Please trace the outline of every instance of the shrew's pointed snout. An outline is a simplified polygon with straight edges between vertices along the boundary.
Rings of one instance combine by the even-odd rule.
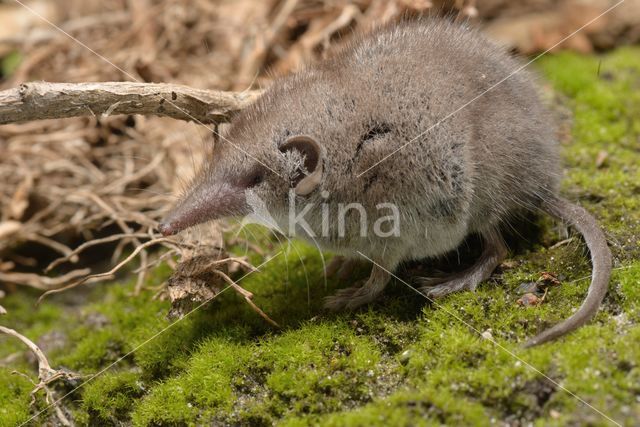
[[[176,228],[171,222],[167,222],[166,218],[162,223],[159,224],[158,229],[161,234],[166,237],[172,235],[177,234]]]
[[[226,183],[213,183],[206,181],[194,187],[173,209],[162,221],[158,227],[159,232],[165,236],[174,235],[184,230],[199,224],[224,217],[245,215],[250,212],[246,199],[244,188]]]

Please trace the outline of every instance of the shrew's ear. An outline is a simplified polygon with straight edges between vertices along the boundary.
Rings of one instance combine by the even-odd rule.
[[[281,152],[285,153],[294,150],[299,152],[304,158],[304,167],[306,175],[301,172],[299,173],[292,184],[295,188],[296,195],[304,196],[308,195],[318,187],[322,180],[324,153],[319,143],[314,139],[308,136],[302,135],[289,137],[279,148]]]

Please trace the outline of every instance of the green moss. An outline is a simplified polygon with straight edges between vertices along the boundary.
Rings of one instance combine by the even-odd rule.
[[[205,418],[214,416],[212,410],[230,409],[236,397],[234,393],[232,377],[234,372],[247,363],[251,356],[249,349],[234,344],[225,338],[210,338],[202,343],[190,359],[183,374],[158,384],[137,406],[133,414],[134,425],[163,424],[176,424],[194,421],[196,417]]]
[[[430,426],[453,425],[468,425],[481,426],[490,424],[482,405],[462,400],[456,396],[445,391],[422,390],[418,392],[400,392],[383,400],[379,400],[360,408],[323,417],[319,420],[319,424],[327,426],[370,426],[374,425],[397,426]],[[287,425],[308,425],[303,422],[292,422]]]
[[[619,235],[626,250],[621,255],[629,259],[637,259],[640,254],[638,239],[640,235],[640,163],[638,159],[638,144],[640,140],[640,60],[638,48],[624,48],[603,57],[583,56],[568,53],[543,58],[540,62],[541,68],[556,88],[570,97],[568,103],[573,111],[573,139],[564,149],[564,158],[568,167],[564,186],[602,219],[606,229]],[[606,152],[608,157],[604,167],[598,168],[595,161],[600,151]]]
[[[22,61],[22,55],[18,52],[13,52],[9,53],[6,57],[0,58],[0,76],[5,77],[12,75],[18,67]]]
[[[28,379],[13,373],[11,369],[0,367],[0,426],[7,427],[18,425],[30,418],[30,393],[33,388],[33,384]]]
[[[82,409],[87,412],[89,418],[87,422],[93,425],[98,424],[116,424],[127,420],[135,399],[143,395],[145,390],[138,373],[134,372],[108,372],[101,376],[97,377],[86,385],[82,393]]]
[[[180,379],[172,379],[164,383],[158,384],[138,407],[132,415],[133,425],[139,426],[152,425],[180,425],[193,424],[197,415],[196,411],[188,400],[190,390],[186,390]]]
[[[298,330],[288,332],[263,343],[255,353],[255,358],[246,373],[261,372],[264,376],[264,384],[272,395],[281,401],[272,406],[271,411],[279,415],[290,410],[297,413],[316,412],[324,412],[338,409],[349,402],[367,401],[378,374],[377,365],[380,359],[379,351],[369,338],[356,336],[351,329],[343,323],[332,322],[327,324],[309,325]],[[281,405],[290,402],[292,407]]]
[[[31,339],[41,336],[53,329],[61,315],[61,308],[47,303],[38,310],[34,310],[35,298],[35,294],[28,292],[28,295],[13,295],[3,300],[2,304],[8,311],[10,315],[0,319],[3,320],[7,319],[9,322],[3,322],[3,324],[16,330]],[[0,334],[0,359],[8,356],[23,349],[23,345],[19,340]]]
[[[580,425],[609,425],[593,407],[624,425],[634,425],[640,417],[640,240],[640,49],[628,47],[600,57],[564,53],[542,58],[537,65],[554,87],[557,101],[573,111],[572,137],[563,146],[566,174],[563,191],[571,200],[577,200],[597,216],[606,229],[617,262],[610,291],[596,319],[570,336],[538,348],[522,350],[521,342],[568,316],[580,304],[587,291],[591,266],[582,240],[551,248],[561,238],[548,218],[537,221],[528,243],[518,240],[510,265],[473,293],[455,294],[429,305],[399,281],[394,283],[380,300],[367,309],[332,315],[321,311],[322,298],[367,276],[366,265],[346,283],[322,279],[323,261],[316,249],[298,242],[280,242],[260,227],[248,227],[239,234],[277,256],[257,272],[242,279],[242,286],[255,294],[254,302],[282,326],[279,330],[269,325],[230,289],[204,308],[173,324],[165,318],[169,303],[154,300],[150,291],[132,298],[133,283],[98,286],[89,296],[90,302],[72,310],[61,308],[61,299],[51,299],[33,311],[34,294],[22,291],[2,301],[9,311],[6,323],[36,340],[55,330],[66,336],[65,347],[47,351],[53,364],[90,374],[116,363],[110,370],[87,383],[65,404],[79,424],[190,425],[228,424],[251,425],[487,425],[491,424]],[[29,416],[29,381],[0,368],[0,425],[13,425]],[[557,272],[563,284],[551,288],[543,305],[524,308],[517,304],[519,284],[536,280],[543,271]],[[0,337],[0,360],[23,349],[18,341]],[[24,357],[12,360],[12,367],[33,374],[33,365]],[[155,286],[168,275],[164,266],[148,282]],[[240,255],[248,252],[241,239],[230,249]],[[601,150],[609,154],[606,162],[598,167],[595,160]],[[249,250],[250,261],[259,265],[265,259]],[[480,337],[480,333],[491,333],[498,346]]]

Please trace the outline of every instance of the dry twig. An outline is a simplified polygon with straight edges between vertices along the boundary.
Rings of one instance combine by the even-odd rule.
[[[62,83],[33,82],[20,85],[20,87],[0,92],[0,124],[16,123],[37,120],[99,115],[134,114],[164,116],[187,121],[193,120],[205,124],[228,122],[233,114],[250,104],[259,96],[260,91],[228,92],[202,90],[180,85],[166,84],[119,82],[89,83]]]
[[[38,362],[38,376],[39,382],[35,386],[31,393],[32,401],[32,406],[35,402],[35,397],[38,391],[44,390],[46,398],[46,403],[54,408],[57,417],[61,424],[65,426],[71,426],[72,424],[66,416],[56,400],[54,393],[50,388],[49,385],[58,380],[77,380],[79,376],[64,370],[59,370],[53,369],[45,355],[39,347],[32,341],[23,335],[12,329],[0,325],[0,332],[16,338],[23,342],[35,356]]]

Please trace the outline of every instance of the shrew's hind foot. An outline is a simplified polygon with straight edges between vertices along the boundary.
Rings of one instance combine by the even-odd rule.
[[[374,264],[370,276],[362,287],[352,287],[339,290],[333,295],[325,298],[324,303],[325,308],[334,311],[346,309],[353,309],[373,301],[380,295],[386,286],[391,276],[389,272],[392,269],[386,269]]]
[[[346,258],[339,255],[335,255],[327,265],[325,269],[325,276],[331,278],[336,278],[341,281],[347,280],[351,275],[358,264],[358,260],[351,258]]]
[[[431,278],[416,278],[415,281],[419,286],[419,291],[430,298],[439,298],[451,293],[465,290],[474,291],[479,283],[489,278],[497,266],[503,261],[507,254],[507,248],[499,235],[492,233],[488,236],[483,236],[484,247],[480,258],[470,267],[460,272],[451,275],[447,277]]]

